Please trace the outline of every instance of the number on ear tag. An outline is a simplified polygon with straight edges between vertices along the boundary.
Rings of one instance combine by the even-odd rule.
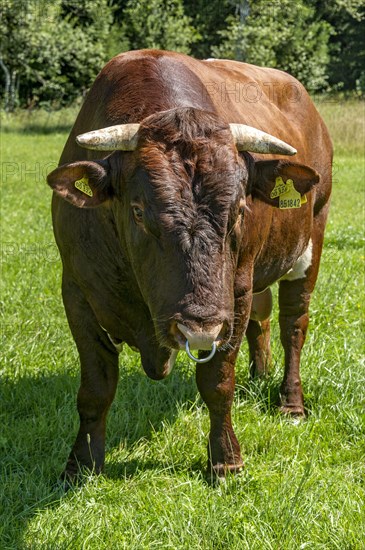
[[[271,192],[270,196],[271,200],[285,193],[287,189],[286,185],[283,180],[282,177],[277,177],[275,181],[275,186]]]
[[[93,196],[93,192],[88,182],[88,178],[89,177],[85,176],[79,180],[75,180],[74,186],[83,193],[91,197]]]
[[[279,209],[284,209],[301,208],[301,196],[299,192],[295,190],[293,180],[288,179],[286,183],[286,192],[279,197]]]

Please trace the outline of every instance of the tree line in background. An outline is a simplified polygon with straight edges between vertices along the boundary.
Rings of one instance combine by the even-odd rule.
[[[287,71],[296,77],[312,92],[356,91],[359,95],[365,93],[365,6],[362,0],[89,0],[2,0],[0,7],[0,74],[2,107],[9,111],[17,107],[49,106],[56,107],[69,104],[84,94],[106,61],[118,53],[131,49],[158,48],[179,51],[199,58],[216,57],[240,60],[258,65],[274,67]]]

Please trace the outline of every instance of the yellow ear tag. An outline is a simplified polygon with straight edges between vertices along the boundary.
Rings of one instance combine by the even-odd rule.
[[[88,182],[88,178],[89,177],[85,176],[79,180],[75,180],[74,186],[83,193],[91,197],[93,196],[93,192]]]
[[[288,179],[286,183],[286,192],[279,197],[279,209],[284,209],[301,208],[301,196],[299,192],[295,190],[293,180]]]
[[[273,199],[283,194],[287,191],[287,187],[282,178],[283,177],[277,177],[275,181],[275,186],[273,189],[270,194],[270,198]]]
[[[304,196],[301,196],[301,205],[304,204],[308,203],[307,202],[307,198],[306,195],[302,195]]]

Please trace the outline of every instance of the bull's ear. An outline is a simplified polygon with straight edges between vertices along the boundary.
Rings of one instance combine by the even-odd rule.
[[[279,197],[284,187],[279,188],[281,185],[285,186],[287,181],[291,180],[295,189],[302,197],[311,190],[313,186],[319,182],[320,176],[316,171],[308,166],[284,160],[269,160],[265,161],[259,161],[255,162],[254,172],[251,187],[251,195],[273,206],[279,207]]]
[[[59,166],[47,176],[47,182],[54,191],[63,198],[75,206],[82,208],[91,208],[99,206],[113,197],[113,191],[107,161],[81,161]]]

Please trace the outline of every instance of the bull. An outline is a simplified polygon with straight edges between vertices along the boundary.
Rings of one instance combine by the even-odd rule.
[[[270,339],[271,285],[279,280],[280,335],[285,354],[285,370],[280,392],[280,411],[290,415],[305,415],[299,367],[301,351],[307,334],[309,301],[317,278],[331,190],[332,147],[328,131],[302,84],[286,73],[234,61],[196,60],[183,54],[154,50],[144,50],[119,54],[104,67],[91,87],[64,148],[59,165],[47,178],[53,192],[52,210],[54,233],[63,263],[62,294],[68,321],[81,361],[81,383],[77,399],[80,427],[63,475],[72,482],[82,466],[100,472],[104,464],[106,417],[114,397],[118,378],[118,355],[124,343],[140,352],[143,369],[155,381],[168,376],[179,350],[185,350],[196,362],[196,383],[210,414],[208,468],[220,478],[243,467],[239,443],[232,428],[231,413],[235,382],[235,364],[243,335],[248,338],[251,375],[265,375],[270,362]]]

